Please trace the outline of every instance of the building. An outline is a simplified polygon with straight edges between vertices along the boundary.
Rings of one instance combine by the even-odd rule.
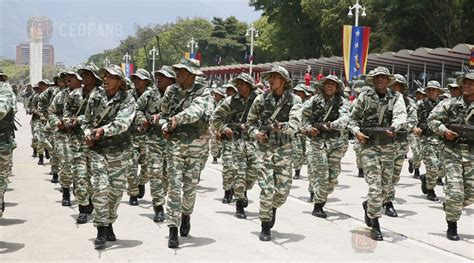
[[[22,43],[17,46],[16,55],[16,64],[19,65],[27,65],[29,64],[30,54],[30,47],[29,43]],[[54,61],[54,49],[53,45],[47,44],[43,44],[42,51],[42,64],[48,66],[54,66],[55,62]]]

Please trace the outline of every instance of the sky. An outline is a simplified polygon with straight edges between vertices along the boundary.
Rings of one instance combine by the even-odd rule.
[[[202,17],[210,20],[214,17],[226,18],[233,15],[239,20],[250,23],[258,19],[261,14],[248,5],[248,0],[112,0],[0,0],[0,58],[15,59],[16,55],[16,47],[19,43],[28,42],[27,22],[30,17],[37,16],[46,16],[52,20],[53,28],[52,36],[49,41],[55,48],[55,62],[62,62],[66,65],[75,65],[86,61],[90,55],[101,52],[106,49],[114,48],[119,45],[120,41],[133,34],[138,25],[142,26],[174,22],[179,18],[187,18]]]

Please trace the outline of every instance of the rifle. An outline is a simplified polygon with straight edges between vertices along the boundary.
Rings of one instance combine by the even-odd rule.
[[[459,139],[457,140],[466,141],[474,141],[474,125],[464,124],[449,124],[447,128],[459,134]]]

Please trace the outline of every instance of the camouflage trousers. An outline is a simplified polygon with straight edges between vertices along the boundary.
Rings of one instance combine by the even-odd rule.
[[[207,161],[209,157],[209,153],[210,149],[209,141],[210,141],[208,136],[207,135],[202,137],[204,141],[204,144],[202,148],[201,155],[201,161],[200,170],[203,171],[205,167]]]
[[[444,189],[446,197],[445,201],[446,207],[446,220],[454,222],[459,221],[463,208],[474,203],[474,146],[462,145],[459,144],[455,146],[445,145],[443,151],[444,159],[444,164],[446,171],[446,177]]]
[[[235,168],[235,174],[234,195],[237,200],[245,200],[245,191],[252,189],[257,179],[257,152],[256,147],[254,142],[241,139],[233,141],[233,153]]]
[[[396,150],[395,149],[394,165],[391,182],[389,189],[389,191],[383,203],[392,202],[395,200],[395,185],[399,182],[402,169],[405,158],[406,153],[407,155],[408,149],[408,141],[398,141],[394,143]]]
[[[168,177],[166,169],[167,169],[167,159],[169,159],[168,153],[169,141],[160,137],[151,136],[147,141],[147,155],[149,163],[146,170],[144,174],[145,176],[140,178],[140,184],[145,185],[150,180],[150,191],[151,193],[153,206],[165,205],[165,199],[168,192]]]
[[[315,193],[313,202],[316,203],[321,204],[326,202],[328,195],[332,193],[338,183],[338,177],[341,171],[341,160],[347,150],[348,144],[342,144],[337,147],[330,147],[325,143],[318,140],[312,140],[312,142],[309,151],[310,161],[312,166],[318,168],[314,170],[315,176],[315,183],[311,192]]]
[[[389,144],[385,145],[361,145],[361,154],[363,165],[365,179],[369,187],[368,192],[368,216],[371,218],[376,218],[381,217],[381,214],[383,202],[388,194],[390,188],[392,177],[396,147],[394,144]]]
[[[211,132],[210,145],[210,151],[212,156],[216,158],[220,158],[222,153],[222,142],[218,140],[217,140],[216,136],[212,133]]]
[[[91,175],[92,175],[91,181],[93,189],[92,203],[94,204],[93,217],[94,226],[107,226],[107,225],[115,222],[118,216],[117,214],[117,210],[125,190],[127,181],[126,176],[129,172],[132,158],[131,147],[130,147],[123,150],[100,154],[93,150],[89,150]]]
[[[259,157],[257,161],[258,177],[258,184],[261,189],[260,196],[260,213],[259,217],[262,222],[266,222],[271,221],[273,214],[273,208],[279,208],[285,203],[290,191],[292,180],[292,158],[288,158],[293,154],[293,145],[290,143],[281,146],[263,145],[259,144],[257,147]]]
[[[353,149],[355,153],[356,159],[356,165],[358,169],[363,169],[363,166],[361,152],[361,144],[356,140],[355,139]]]
[[[167,200],[167,213],[169,217],[167,224],[170,227],[179,227],[181,219],[181,214],[191,215],[193,211],[196,197],[196,190],[201,170],[201,166],[202,148],[206,146],[207,141],[202,139],[196,139],[188,143],[181,143],[181,141],[174,139],[170,141],[168,167],[167,167],[169,179],[169,190]]]
[[[85,144],[83,136],[78,135],[74,135],[70,137],[70,147],[72,158],[72,169],[73,177],[75,185],[74,193],[75,199],[78,205],[85,206],[89,205],[89,199],[93,196],[94,192],[92,187],[91,176],[91,172],[89,158],[89,148]]]
[[[69,139],[69,135],[64,133],[55,133],[55,142],[56,156],[59,162],[59,178],[60,184],[62,188],[69,188],[73,182],[73,174],[72,170],[73,160],[72,156],[70,140]]]
[[[313,193],[315,187],[316,181],[316,176],[315,171],[317,170],[311,161],[311,155],[310,151],[311,147],[311,138],[306,138],[305,145],[306,143],[306,149],[308,149],[307,160],[307,165],[308,185],[308,192]]]
[[[146,136],[145,138],[143,134],[140,138],[134,137],[132,144],[133,145],[132,150],[132,164],[130,169],[130,173],[128,174],[127,179],[128,186],[127,188],[129,196],[137,196],[139,192],[138,186],[142,177],[146,178],[145,172],[147,169],[148,162],[147,151]],[[140,165],[140,173],[138,172]]]
[[[45,149],[48,149],[49,152],[52,153],[52,146],[48,139],[48,131],[46,128],[46,122],[43,122],[38,120],[34,122],[34,126],[33,130],[36,135],[37,142],[36,143],[36,147],[38,154],[44,154]]]
[[[51,146],[51,150],[48,149],[48,150],[50,154],[50,160],[51,172],[55,173],[59,173],[60,171],[59,164],[60,166],[60,161],[58,157],[58,151],[56,143],[56,135],[57,133],[50,129],[47,129],[47,139]]]
[[[9,172],[11,169],[13,155],[12,154],[12,150],[13,148],[11,143],[0,142],[0,168],[1,166],[0,173],[0,206],[2,205],[4,201],[4,197],[8,184],[8,180]],[[0,218],[2,218],[3,214],[2,210],[0,210]]]
[[[235,178],[236,170],[234,160],[233,152],[235,152],[234,148],[233,150],[234,145],[231,141],[227,140],[223,141],[222,142],[223,146],[222,153],[222,162],[223,162],[222,166],[223,188],[225,190],[230,190],[234,188],[235,186]]]
[[[440,157],[442,148],[440,142],[427,137],[422,137],[420,141],[423,161],[426,167],[426,185],[427,189],[434,189],[436,185],[437,180],[440,175],[440,169],[442,166],[440,162]]]
[[[306,151],[306,146],[305,142],[306,140],[306,136],[299,134],[297,134],[295,139],[293,140],[294,152],[293,169],[296,170],[301,170],[302,166],[306,164],[307,164]]]
[[[418,136],[413,133],[411,133],[408,137],[410,148],[412,152],[412,156],[411,160],[413,164],[413,167],[419,169],[421,165],[422,157],[420,142],[420,140]]]
[[[38,140],[38,136],[37,129],[38,124],[36,124],[37,120],[31,120],[30,124],[32,137],[32,141],[31,146],[33,149],[37,149]]]

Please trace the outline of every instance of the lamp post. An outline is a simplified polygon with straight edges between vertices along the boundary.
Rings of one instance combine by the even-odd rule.
[[[103,62],[105,66],[105,67],[109,67],[108,66],[110,62],[110,61],[106,56],[104,60],[103,61]]]
[[[357,0],[355,5],[354,5],[350,7],[349,8],[348,16],[351,17],[353,16],[352,10],[355,9],[355,26],[358,26],[359,18],[360,9],[361,11],[362,9],[362,14],[360,14],[362,17],[366,17],[367,15],[365,11],[367,9],[361,5],[360,6],[359,0]]]
[[[155,47],[155,46],[152,47],[154,48],[150,50],[149,53],[152,57],[152,72],[155,72],[155,59],[156,55],[158,52],[158,51]]]
[[[123,58],[125,61],[125,75],[128,77],[130,77],[130,70],[129,61],[131,57],[128,53],[127,51],[126,53],[123,57]]]
[[[252,75],[253,56],[253,52],[254,38],[258,38],[258,30],[251,25],[249,26],[251,27],[247,29],[246,33],[246,37],[250,36],[250,59],[249,74]]]
[[[190,57],[193,53],[194,55],[194,48],[198,48],[198,42],[194,40],[194,37],[192,37],[190,41],[188,41],[186,45],[188,49],[189,47],[190,49]]]

